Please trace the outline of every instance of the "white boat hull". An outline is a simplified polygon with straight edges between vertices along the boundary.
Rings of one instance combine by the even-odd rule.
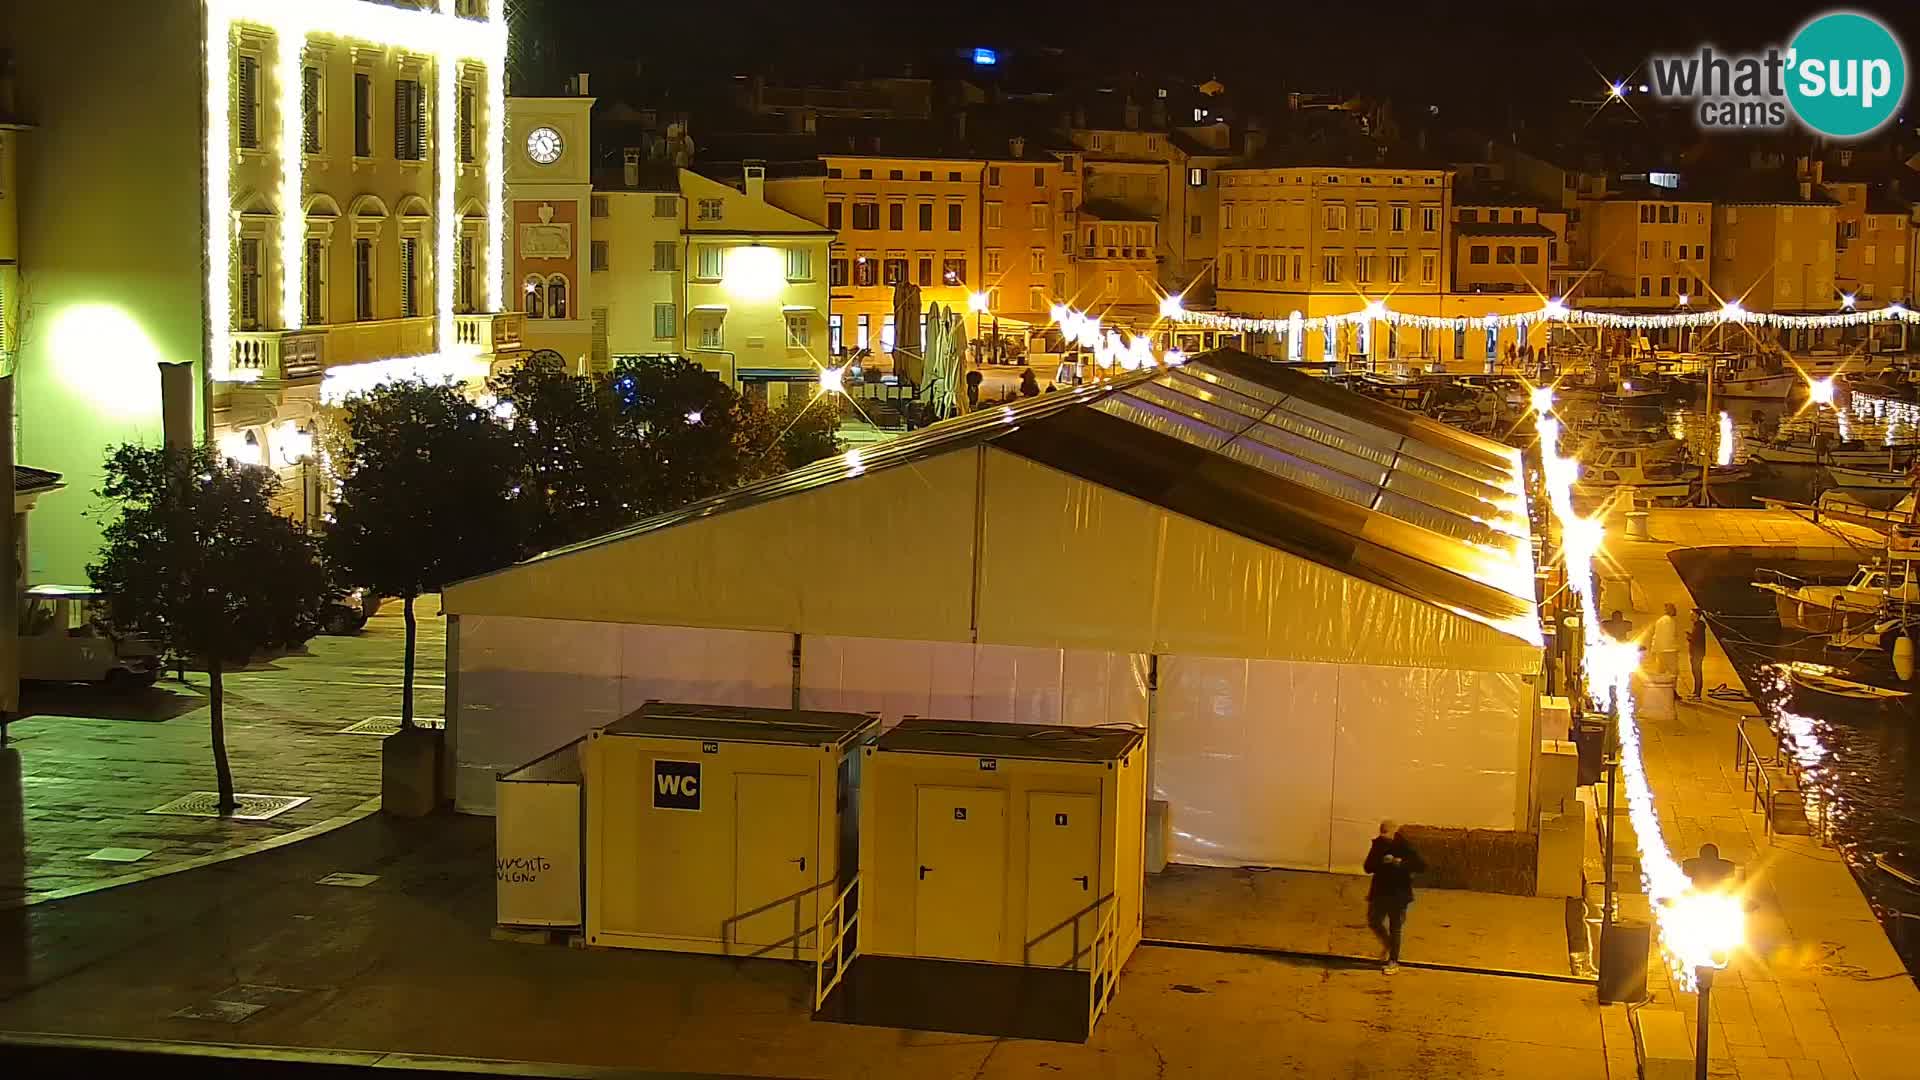
[[[1890,472],[1846,467],[1837,464],[1828,466],[1827,470],[1836,485],[1842,488],[1883,491],[1904,490],[1912,486],[1912,480],[1907,472]]]
[[[1765,399],[1784,400],[1799,379],[1790,373],[1761,376],[1738,376],[1715,379],[1714,391],[1717,396],[1731,398]]]
[[[1869,470],[1876,469],[1885,470],[1892,455],[1886,450],[1849,450],[1831,451],[1817,457],[1812,447],[1796,445],[1785,446],[1760,444],[1751,447],[1748,454],[1751,460],[1778,465],[1813,465],[1822,464]]]

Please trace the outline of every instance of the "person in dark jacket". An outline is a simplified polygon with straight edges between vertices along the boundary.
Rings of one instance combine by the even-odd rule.
[[[1705,616],[1699,609],[1695,608],[1692,613],[1693,617],[1687,636],[1688,653],[1693,683],[1692,701],[1701,701],[1704,693],[1703,667],[1707,649],[1707,637],[1708,625]]]
[[[1396,972],[1407,908],[1413,900],[1412,876],[1426,869],[1425,863],[1406,838],[1403,831],[1393,821],[1383,821],[1362,867],[1372,878],[1368,894],[1368,925],[1381,940],[1385,955],[1384,973]]]
[[[1019,385],[1019,392],[1022,397],[1037,397],[1041,392],[1037,378],[1030,367],[1022,370]]]

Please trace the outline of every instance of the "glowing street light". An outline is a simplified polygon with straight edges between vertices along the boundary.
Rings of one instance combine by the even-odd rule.
[[[1554,400],[1554,394],[1551,386],[1541,386],[1530,389],[1530,405],[1535,414],[1543,416],[1552,411]]]
[[[1827,377],[1816,379],[1809,379],[1808,384],[1809,399],[1813,404],[1831,406],[1834,401],[1835,388],[1833,378]]]
[[[1159,314],[1163,319],[1179,320],[1185,312],[1180,294],[1171,294],[1161,299],[1159,305]]]
[[[823,395],[836,394],[844,394],[844,378],[845,367],[822,367],[818,379],[819,392]],[[690,422],[697,422],[690,418]]]
[[[968,306],[970,311],[976,313],[985,312],[989,306],[989,295],[985,292],[974,292],[968,296]]]

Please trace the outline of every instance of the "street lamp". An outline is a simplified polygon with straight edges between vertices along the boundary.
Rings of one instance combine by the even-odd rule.
[[[1715,973],[1728,965],[1734,952],[1746,943],[1746,910],[1741,898],[1723,885],[1723,879],[1716,875],[1711,885],[1697,879],[1694,888],[1669,902],[1662,921],[1667,945],[1681,965],[1692,970],[1697,984],[1696,1080],[1707,1079],[1710,1036],[1710,997]],[[1702,862],[1707,854],[1703,849]]]
[[[990,294],[984,291],[975,291],[968,296],[968,309],[976,315],[976,339],[984,334],[986,314],[991,304]],[[996,311],[993,318],[994,357],[993,362],[998,362],[998,320]],[[981,352],[984,360],[986,350],[982,349]]]

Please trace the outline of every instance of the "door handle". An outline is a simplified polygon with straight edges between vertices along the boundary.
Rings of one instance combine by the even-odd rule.
[[[806,858],[803,856],[796,859],[792,859],[786,860],[792,863],[798,863],[798,869],[803,873],[806,869]]]
[[[1080,875],[1073,879],[1079,882],[1083,890],[1086,891],[1089,889],[1089,875]]]
[[[924,880],[926,876],[932,868],[921,864],[918,868],[920,880]]]

